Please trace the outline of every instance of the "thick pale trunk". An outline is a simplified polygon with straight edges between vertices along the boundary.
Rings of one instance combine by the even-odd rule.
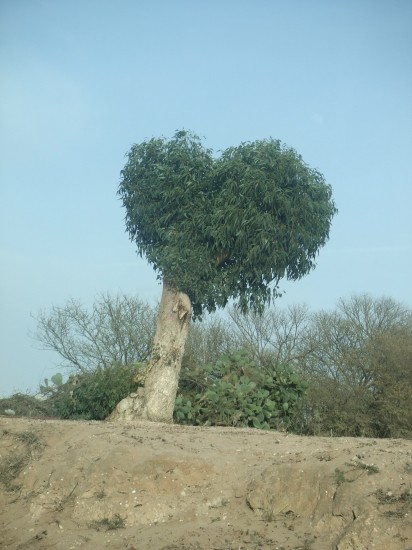
[[[108,419],[128,421],[143,419],[160,422],[172,422],[174,406],[177,390],[183,353],[188,333],[191,317],[191,302],[187,295],[170,287],[164,282],[155,337],[150,361],[145,376],[144,387],[139,388],[137,392],[132,394],[120,402]]]

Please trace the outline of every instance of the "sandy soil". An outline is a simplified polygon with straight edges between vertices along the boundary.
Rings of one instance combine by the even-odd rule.
[[[246,429],[192,427],[146,423],[123,425],[107,422],[83,422],[0,417],[0,478],[3,482],[0,494],[0,548],[21,550],[58,549],[200,550],[349,549],[403,550],[412,548],[412,441],[305,437]]]

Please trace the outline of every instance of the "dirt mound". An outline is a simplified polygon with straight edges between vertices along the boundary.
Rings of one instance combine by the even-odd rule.
[[[231,428],[207,428],[145,423],[123,425],[107,422],[81,422],[54,420],[39,420],[2,417],[0,421],[0,480],[3,486],[0,495],[0,540],[6,549],[92,549],[101,548],[139,550],[242,550],[273,549],[404,550],[412,546],[412,441],[300,437],[283,433]]]

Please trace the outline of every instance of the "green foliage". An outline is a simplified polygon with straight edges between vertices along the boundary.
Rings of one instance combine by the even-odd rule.
[[[51,377],[51,380],[53,384],[57,386],[61,386],[63,382],[63,378],[61,373],[57,373]]]
[[[14,412],[16,416],[37,417],[53,416],[55,414],[53,406],[49,400],[40,400],[33,396],[19,393],[0,400],[0,414],[5,414],[5,411],[9,410]]]
[[[331,195],[331,189],[319,172],[310,168],[295,151],[272,139],[246,143],[227,149],[218,159],[212,158],[212,151],[204,148],[198,136],[186,131],[178,131],[171,140],[160,138],[134,145],[128,153],[118,192],[126,211],[126,227],[132,241],[136,243],[139,253],[147,258],[161,278],[166,278],[169,284],[188,294],[191,299],[195,316],[201,315],[203,310],[213,311],[218,307],[224,307],[231,298],[237,299],[242,311],[251,308],[259,310],[276,295],[279,280],[284,277],[293,280],[299,279],[312,269],[319,249],[328,240],[331,221],[336,211]]]
[[[342,485],[344,483],[352,483],[361,476],[363,472],[367,472],[367,475],[371,475],[379,473],[379,467],[372,464],[368,464],[363,462],[359,460],[355,460],[355,461],[345,464],[348,469],[344,471],[338,468],[335,469],[335,481],[338,486]]]
[[[198,424],[204,423],[238,425],[252,425],[265,401],[262,390],[270,391],[269,401],[276,402],[276,414],[269,419],[276,426],[286,425],[288,430],[299,434],[335,436],[394,437],[412,438],[412,310],[389,298],[375,299],[365,294],[340,300],[336,309],[330,312],[310,313],[300,307],[285,311],[268,309],[261,316],[250,312],[244,317],[237,309],[229,312],[231,323],[217,316],[193,326],[183,361],[174,419],[180,422]],[[10,409],[17,415],[34,416],[53,416],[57,414],[67,418],[105,418],[107,410],[102,410],[106,392],[96,391],[96,380],[92,372],[86,375],[80,374],[64,382],[59,373],[42,383],[41,391],[45,400],[19,394],[0,401],[0,412]],[[139,365],[133,361],[133,366],[119,370],[119,384],[115,375],[107,385],[111,392],[118,392],[119,400],[133,390],[132,374]],[[296,374],[309,385],[304,392],[295,387],[288,389],[282,381],[279,395],[271,396],[278,384],[285,366],[291,367],[290,375]],[[150,325],[143,320],[134,331],[133,337],[119,340],[128,357],[142,334],[147,346],[149,332],[144,328]],[[113,326],[113,330],[124,322],[129,324],[116,333],[122,335],[131,334],[137,315],[111,317],[119,320]],[[116,310],[123,306],[126,312],[140,311],[138,299],[132,298],[132,305],[128,307],[125,298],[115,302]],[[292,405],[284,416],[282,396],[287,391],[292,394]],[[83,341],[71,341],[72,356],[81,357]],[[252,409],[251,419],[241,412],[245,405]],[[248,352],[239,356],[229,355],[240,347]],[[265,415],[258,422],[270,424]],[[146,309],[142,309],[142,320],[146,318]],[[300,396],[293,402],[293,394]]]
[[[261,429],[275,429],[287,426],[292,418],[295,407],[299,399],[305,390],[305,386],[298,376],[289,369],[280,367],[269,374],[260,372],[243,351],[231,355],[222,357],[216,364],[206,366],[201,373],[204,389],[201,393],[188,392],[179,394],[176,400],[174,415],[175,420],[180,423],[199,425],[220,425],[242,427],[253,427]]]
[[[56,414],[62,418],[69,419],[84,419],[103,420],[110,414],[119,402],[136,388],[133,378],[136,373],[136,365],[126,365],[117,364],[103,369],[98,369],[94,372],[83,374],[78,377],[71,383],[66,384],[63,392],[54,398],[54,407]]]
[[[377,437],[412,437],[412,324],[408,327],[398,327],[373,338],[368,341],[367,351],[371,370],[373,374],[373,385],[372,396],[369,402],[369,424]]]
[[[345,474],[343,471],[338,468],[336,468],[335,471],[335,481],[338,486],[339,486],[346,482],[351,482],[354,480],[346,479]]]
[[[301,369],[310,386],[300,405],[300,409],[294,420],[293,429],[300,433],[319,435],[378,437],[412,437],[412,312],[400,304],[389,298],[374,299],[367,295],[361,295],[340,300],[335,311],[314,314],[304,347],[309,351],[301,354]]]
[[[63,385],[63,377],[61,373],[57,373],[51,377],[52,386],[49,383],[48,377],[44,379],[44,384],[40,384],[40,393],[44,395],[44,396],[48,396],[55,395]]]
[[[354,464],[356,468],[367,471],[368,475],[376,474],[380,471],[378,467],[372,464],[367,464],[359,460],[356,460]]]

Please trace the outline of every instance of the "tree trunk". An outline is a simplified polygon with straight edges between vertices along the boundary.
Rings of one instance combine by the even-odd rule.
[[[131,421],[141,419],[159,422],[172,422],[175,402],[183,354],[191,319],[191,302],[187,295],[172,288],[164,280],[156,331],[150,360],[144,376],[144,387],[138,388],[137,392],[131,394],[120,402],[108,418],[110,420]]]

